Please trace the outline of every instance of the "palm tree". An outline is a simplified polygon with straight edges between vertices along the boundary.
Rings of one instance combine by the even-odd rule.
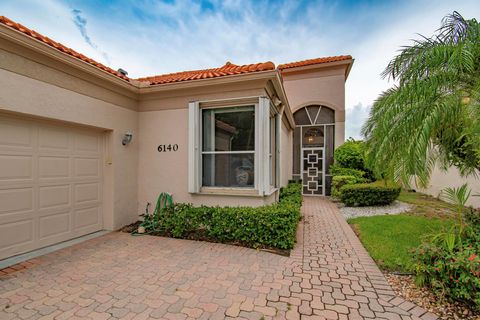
[[[438,163],[445,169],[453,165],[464,175],[475,174],[480,166],[480,24],[474,19],[466,20],[456,11],[442,19],[441,26],[432,37],[421,36],[409,46],[402,47],[398,55],[391,60],[381,76],[394,80],[395,84],[392,88],[382,93],[373,105],[369,118],[361,130],[367,142],[369,164],[377,174],[383,174],[390,178],[408,185],[414,176],[421,187],[427,184],[434,165]]]

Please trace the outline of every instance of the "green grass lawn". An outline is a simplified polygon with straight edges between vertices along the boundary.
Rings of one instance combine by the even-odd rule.
[[[407,192],[403,192],[398,200],[410,203],[416,205],[415,209],[408,213],[396,215],[391,215],[353,218],[348,221],[353,227],[362,242],[372,257],[382,269],[393,271],[399,271],[404,272],[409,271],[409,267],[412,262],[410,251],[414,248],[421,244],[422,240],[430,234],[435,233],[449,226],[452,220],[450,214],[452,206],[435,198],[424,195],[420,193]]]

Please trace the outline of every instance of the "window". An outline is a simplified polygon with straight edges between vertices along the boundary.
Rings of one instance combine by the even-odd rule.
[[[255,109],[253,105],[247,107],[234,107],[202,110],[202,186],[212,187],[254,188],[255,164]]]
[[[270,195],[278,185],[279,165],[278,146],[280,145],[279,122],[280,116],[268,97],[251,97],[221,101],[189,102],[188,140],[188,192],[193,193],[211,193],[251,195],[256,194],[261,196]]]

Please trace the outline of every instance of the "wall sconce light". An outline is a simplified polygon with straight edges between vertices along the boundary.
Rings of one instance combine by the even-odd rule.
[[[122,145],[124,145],[124,146],[128,144],[132,141],[133,137],[133,133],[129,131],[125,133],[123,138],[122,141]]]

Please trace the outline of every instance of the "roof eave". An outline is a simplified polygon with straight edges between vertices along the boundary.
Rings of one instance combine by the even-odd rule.
[[[232,75],[202,79],[198,79],[192,80],[161,84],[157,84],[146,86],[141,86],[139,90],[141,94],[142,93],[147,93],[167,91],[191,88],[197,87],[201,87],[213,85],[226,84],[233,83],[241,81],[248,81],[266,79],[274,78],[278,70],[268,70],[266,71],[261,71]]]
[[[342,65],[346,66],[345,73],[345,80],[347,79],[350,71],[353,64],[354,59],[353,58],[351,59],[347,59],[338,61],[330,62],[326,62],[309,65],[304,66],[292,67],[281,69],[281,74],[285,74],[302,71],[306,71],[319,69],[337,66],[342,66]]]
[[[91,64],[61,51],[42,42],[34,38],[28,36],[19,31],[4,25],[0,23],[0,39],[2,38],[46,56],[59,62],[67,64],[75,68],[104,80],[133,92],[137,92],[138,88],[138,84],[134,81],[130,82]]]
[[[284,89],[283,83],[280,72],[277,68],[274,79],[272,79],[272,83],[273,83],[275,89],[279,95],[280,100],[284,102],[285,106],[284,111],[285,115],[292,130],[295,128],[295,123],[294,119],[285,90]]]

